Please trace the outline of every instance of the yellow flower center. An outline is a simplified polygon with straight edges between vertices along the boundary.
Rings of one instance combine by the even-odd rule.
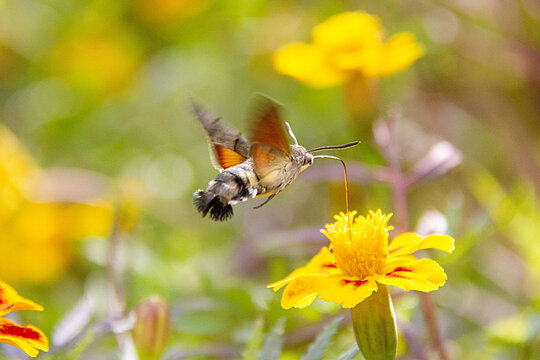
[[[388,254],[388,231],[392,230],[393,226],[387,226],[387,222],[393,214],[384,215],[379,209],[376,213],[371,211],[367,217],[360,216],[355,217],[357,211],[349,212],[346,216],[343,212],[335,217],[336,222],[326,226],[326,230],[321,230],[330,240],[336,263],[345,275],[357,277],[361,279],[377,274],[381,274]]]

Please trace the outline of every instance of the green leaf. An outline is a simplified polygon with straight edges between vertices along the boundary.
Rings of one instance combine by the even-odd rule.
[[[318,360],[322,358],[327,347],[328,347],[333,336],[336,334],[338,326],[342,319],[342,317],[339,317],[327,325],[323,331],[315,340],[309,347],[307,352],[300,360]]]
[[[262,343],[263,337],[263,333],[264,321],[262,316],[259,316],[255,321],[251,337],[247,344],[242,356],[242,360],[256,360],[258,351]]]
[[[355,355],[359,352],[359,349],[357,344],[354,344],[349,350],[341,355],[340,356],[338,359],[339,360],[352,360]]]
[[[277,360],[281,354],[282,346],[282,337],[284,330],[285,318],[281,318],[277,323],[272,329],[264,344],[262,349],[259,355],[258,360]]]

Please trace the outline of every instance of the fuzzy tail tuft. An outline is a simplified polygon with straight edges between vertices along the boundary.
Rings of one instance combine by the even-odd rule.
[[[215,196],[215,195],[208,192],[206,192],[202,190],[198,190],[193,193],[192,200],[198,212],[202,213],[203,217],[205,217],[210,209],[210,203],[211,203]]]
[[[219,197],[212,193],[201,190],[199,190],[193,193],[193,202],[196,208],[204,217],[210,212],[210,216],[213,220],[218,221],[225,221],[233,216],[233,210],[231,205],[226,204],[222,203]]]

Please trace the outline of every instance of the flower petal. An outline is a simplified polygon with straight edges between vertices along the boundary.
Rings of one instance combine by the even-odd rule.
[[[429,235],[425,238],[415,233],[405,233],[398,236],[392,240],[389,246],[389,255],[392,257],[398,256],[406,254],[411,254],[419,250],[430,248],[441,250],[450,253],[455,249],[454,240],[453,238],[447,235],[439,235],[437,234]]]
[[[317,296],[315,289],[317,276],[304,276],[299,278],[293,279],[286,287],[283,294],[281,301],[281,305],[284,309],[288,309],[292,307],[303,308],[310,305]]]
[[[49,345],[46,337],[41,330],[31,325],[26,327],[23,327],[16,324],[5,318],[0,318],[0,342],[6,343],[18,347],[30,356],[33,357],[37,356],[39,350],[48,351]]]
[[[1,316],[11,311],[18,310],[43,310],[42,306],[32,301],[21,296],[10,286],[6,283],[0,280],[0,316]]]
[[[382,57],[383,56],[380,45],[374,45],[372,46],[366,46],[355,51],[341,52],[333,53],[329,58],[332,64],[336,67],[340,69],[353,71],[354,69],[367,77],[374,77],[378,76]]]
[[[299,277],[309,275],[315,275],[319,274],[323,275],[332,274],[337,274],[342,272],[335,265],[334,255],[329,251],[328,247],[323,247],[309,262],[306,266],[299,268],[295,270],[283,279],[268,285],[267,288],[273,288],[275,292],[291,281]]]
[[[344,276],[345,275],[334,275],[326,277],[320,277],[316,279],[316,293],[323,300],[340,304],[345,308],[352,308],[369,296],[378,288],[376,282],[370,278],[363,280],[357,278]]]
[[[406,69],[415,61],[424,55],[424,49],[416,40],[413,34],[409,33],[403,32],[394,35],[386,42],[382,45],[381,51],[382,50],[381,62],[378,68],[378,76],[387,76]],[[375,76],[373,73],[371,76]]]
[[[359,11],[357,12],[346,12],[332,16],[328,19],[314,28],[312,34],[314,44],[330,52],[348,52],[352,50],[360,50],[367,47],[379,44],[382,39],[383,29],[379,21],[378,17]]]
[[[279,49],[274,53],[273,60],[274,66],[278,72],[292,77],[313,87],[319,88],[335,86],[343,83],[349,76],[349,74],[338,69],[333,68],[327,61],[325,53],[319,48],[311,44],[301,43],[298,42],[285,45]]]
[[[407,291],[412,290],[427,292],[435,290],[444,285],[446,281],[447,277],[440,265],[431,259],[412,259],[409,256],[401,257],[385,266],[385,275],[381,278],[376,280],[380,283],[388,285],[392,285],[400,287]]]

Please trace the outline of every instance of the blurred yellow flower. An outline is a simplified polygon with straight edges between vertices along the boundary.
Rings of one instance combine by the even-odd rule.
[[[71,38],[58,44],[51,54],[51,66],[54,72],[60,74],[77,85],[95,92],[101,95],[105,95],[120,91],[128,85],[140,63],[139,52],[132,39],[128,36],[120,36],[117,31],[109,29],[115,35],[105,34],[85,34],[75,35]]]
[[[405,69],[424,54],[424,50],[411,33],[402,32],[394,35],[387,41],[383,41],[384,30],[377,17],[363,12],[358,11],[341,13],[332,17],[315,27],[312,32],[312,43],[295,42],[283,46],[274,53],[274,65],[278,72],[292,77],[313,87],[328,87],[342,84],[357,76],[370,78],[387,76]]]
[[[48,339],[41,330],[31,325],[24,327],[18,325],[7,319],[1,317],[11,311],[20,310],[43,310],[42,306],[37,304],[32,301],[22,297],[12,288],[4,282],[0,280],[0,342],[15,346],[21,349],[27,354],[32,357],[37,357],[39,350],[48,351]]]
[[[13,212],[19,207],[24,198],[24,194],[29,192],[35,184],[38,174],[38,169],[32,158],[22,150],[16,138],[6,127],[0,126],[0,224],[10,217]]]
[[[268,285],[276,291],[286,285],[281,302],[282,307],[286,309],[293,307],[302,308],[310,305],[317,296],[324,300],[341,304],[345,308],[353,308],[379,288],[377,284],[394,285],[407,290],[415,290],[427,292],[437,289],[445,283],[446,275],[440,265],[430,259],[418,259],[410,254],[422,249],[433,248],[448,252],[454,251],[454,239],[446,235],[430,235],[424,238],[414,233],[405,233],[398,236],[388,244],[388,232],[394,228],[386,225],[392,214],[385,215],[379,210],[365,217],[356,215],[356,210],[347,214],[341,213],[335,216],[336,222],[329,224],[323,232],[331,241],[330,247],[324,247],[307,265],[296,270],[282,280]]]
[[[76,239],[82,239],[91,235],[106,237],[111,230],[114,216],[113,203],[104,199],[92,199],[87,203],[48,201],[39,201],[34,196],[42,172],[32,159],[23,149],[13,134],[5,126],[0,126],[0,229],[0,273],[3,279],[12,283],[22,282],[43,284],[53,282],[62,276],[70,264],[72,248],[71,242]]]

